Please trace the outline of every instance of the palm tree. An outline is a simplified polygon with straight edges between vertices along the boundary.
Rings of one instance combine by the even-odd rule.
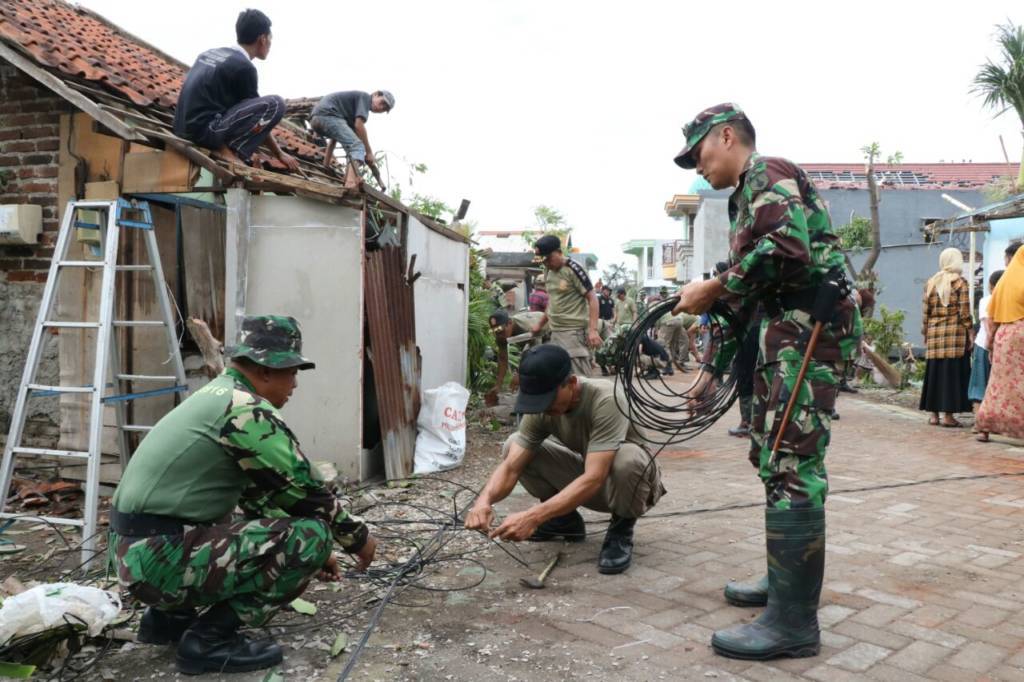
[[[997,40],[1002,51],[1001,57],[998,63],[990,60],[982,67],[975,77],[972,89],[973,93],[983,96],[985,106],[999,109],[997,116],[1012,108],[1021,120],[1022,134],[1024,136],[1024,27],[1016,26],[1009,21],[1005,24],[997,26]],[[1024,188],[1024,163],[1022,163],[1017,180],[1017,190]]]

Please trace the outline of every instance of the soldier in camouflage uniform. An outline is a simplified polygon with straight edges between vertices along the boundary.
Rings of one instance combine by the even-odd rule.
[[[861,332],[860,315],[851,296],[842,297],[830,307],[804,383],[795,385],[813,323],[811,313],[826,282],[842,282],[844,261],[825,205],[804,171],[786,159],[760,156],[755,150],[755,131],[746,116],[735,104],[721,104],[703,111],[683,129],[687,144],[674,160],[683,168],[695,168],[715,189],[736,188],[729,199],[730,231],[730,266],[716,278],[684,286],[676,312],[704,313],[720,298],[734,310],[740,324],[707,356],[697,387],[706,386],[727,367],[758,303],[765,307],[755,381],[750,458],[765,485],[768,575],[755,585],[730,584],[725,590],[728,601],[748,605],[768,604],[758,620],[716,632],[711,644],[720,655],[749,659],[815,655],[821,649],[817,613],[824,569],[825,539],[824,503],[828,487],[825,460],[841,364],[854,357]],[[794,390],[798,396],[792,417],[784,431],[778,456],[770,454],[787,403]]]
[[[262,626],[282,607],[300,595],[315,575],[327,580],[340,580],[341,572],[332,550],[335,542],[358,559],[357,566],[364,570],[374,558],[376,542],[361,519],[348,514],[337,496],[320,480],[279,412],[295,388],[297,370],[314,368],[314,363],[301,355],[301,333],[297,322],[288,316],[245,317],[237,346],[227,352],[232,365],[163,418],[145,438],[127,466],[112,502],[109,550],[121,587],[149,606],[141,619],[138,640],[145,643],[176,644],[178,670],[187,674],[257,670],[280,663],[282,651],[272,639],[251,640],[238,632],[241,626]],[[237,505],[244,514],[239,520],[230,518]],[[196,609],[210,607],[199,617]]]

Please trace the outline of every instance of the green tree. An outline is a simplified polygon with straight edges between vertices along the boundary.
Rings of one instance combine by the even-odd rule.
[[[983,97],[983,104],[987,107],[997,109],[996,117],[1012,109],[1018,114],[1024,136],[1024,28],[1008,22],[996,27],[996,37],[1001,53],[996,61],[990,59],[980,69],[973,81],[972,93]],[[1016,190],[1020,191],[1024,186],[1024,155],[1016,183]]]
[[[607,269],[602,271],[602,282],[606,285],[614,289],[620,286],[624,286],[631,281],[630,273],[624,263],[611,264]]]
[[[868,248],[873,245],[871,221],[861,216],[853,215],[850,222],[837,228],[836,231],[839,236],[841,248],[845,251],[856,250]]]
[[[567,245],[572,229],[566,222],[564,215],[559,211],[549,206],[541,205],[534,208],[534,215],[538,230],[524,232],[523,238],[531,248],[536,240],[542,236],[551,235],[558,236],[563,246],[568,253]]]

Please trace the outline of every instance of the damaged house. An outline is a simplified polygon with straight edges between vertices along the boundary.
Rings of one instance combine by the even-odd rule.
[[[318,362],[316,370],[301,374],[301,387],[283,411],[310,459],[330,461],[341,475],[356,482],[384,474],[393,477],[411,474],[420,391],[450,381],[465,382],[469,240],[458,232],[418,214],[376,189],[344,190],[340,175],[322,168],[323,148],[298,117],[284,120],[274,132],[281,146],[302,163],[301,173],[289,176],[270,156],[258,157],[256,167],[226,166],[171,133],[172,112],[187,66],[87,9],[56,0],[13,0],[0,4],[0,206],[19,220],[0,222],[0,434],[6,434],[62,214],[68,200],[133,198],[149,202],[191,387],[201,385],[203,358],[183,321],[201,319],[219,342],[231,343],[242,315],[275,313],[294,316],[302,324],[305,354]],[[78,394],[32,399],[24,439],[39,446],[81,450],[88,433],[88,405]],[[48,329],[39,378],[50,385],[81,386],[90,382],[94,329]],[[101,268],[76,268],[61,275],[55,314],[62,320],[87,320],[97,304]],[[156,375],[167,360],[165,332],[143,328],[115,329],[128,373]],[[115,314],[152,320],[154,292],[148,280],[128,271],[119,275]],[[171,393],[131,402],[131,424],[153,424],[180,399]],[[93,259],[94,234],[78,229],[71,247],[75,258]],[[117,481],[116,439],[106,432],[104,481]],[[121,254],[131,259],[142,251],[142,241],[125,230]]]

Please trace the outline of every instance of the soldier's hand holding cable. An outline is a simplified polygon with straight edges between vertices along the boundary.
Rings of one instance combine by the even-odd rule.
[[[539,525],[534,516],[528,511],[508,515],[501,525],[488,534],[491,539],[497,538],[501,540],[512,541],[516,542],[528,539],[535,531]]]
[[[693,314],[701,314],[707,312],[712,306],[716,300],[726,293],[725,287],[716,277],[708,280],[686,284],[679,291],[680,299],[671,313],[676,316],[682,312]]]
[[[336,555],[332,552],[318,575],[318,580],[326,582],[337,582],[341,580],[342,574]]]
[[[494,519],[494,511],[490,504],[485,505],[477,505],[472,508],[467,515],[464,523],[465,529],[477,530],[488,533]]]
[[[366,542],[360,550],[353,555],[357,558],[356,567],[356,571],[365,572],[374,559],[377,546],[377,541],[373,535],[369,535]]]

